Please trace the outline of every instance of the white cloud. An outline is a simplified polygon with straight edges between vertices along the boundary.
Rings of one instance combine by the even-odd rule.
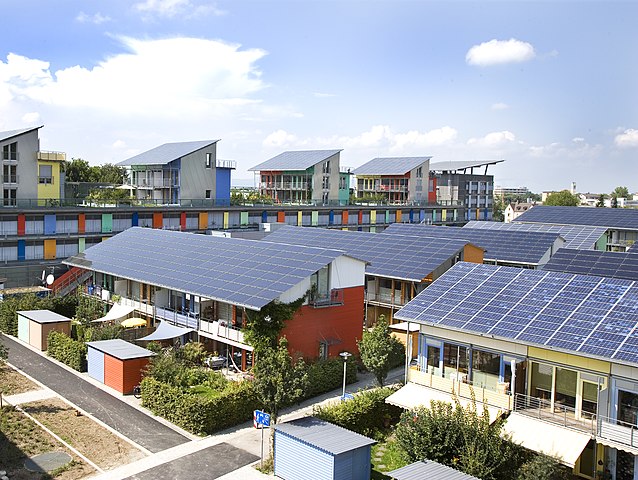
[[[536,55],[534,48],[530,43],[524,42],[513,38],[508,40],[498,40],[494,39],[471,47],[466,54],[466,62],[470,65],[474,65],[482,67],[501,64],[514,63],[519,63],[533,59]]]
[[[37,112],[28,112],[23,115],[21,119],[24,124],[36,124],[41,123],[41,118],[39,113]]]
[[[498,102],[493,104],[492,104],[490,108],[495,111],[501,110],[505,110],[510,108],[508,104],[500,102]]]
[[[492,132],[482,137],[478,138],[470,138],[467,142],[468,145],[482,147],[496,147],[501,146],[505,144],[515,142],[516,136],[512,132],[508,131],[501,131],[499,132]]]
[[[76,16],[75,20],[80,23],[90,23],[99,25],[103,23],[108,22],[112,19],[109,16],[103,15],[99,12],[92,15],[86,14],[85,12],[81,12]]]
[[[638,129],[626,129],[623,133],[616,135],[614,141],[615,145],[619,147],[638,147]]]
[[[336,94],[319,92],[314,92],[313,95],[314,97],[319,98],[329,98],[338,96]]]
[[[122,149],[126,147],[126,142],[123,141],[118,139],[119,140],[114,141],[111,146],[115,149]]]
[[[581,137],[574,137],[572,140],[572,142],[577,144],[585,142],[585,139]]]
[[[189,0],[145,0],[145,1],[134,4],[132,8],[144,14],[154,15],[171,18],[177,16],[184,16],[188,18],[211,14],[217,16],[224,15],[226,12],[218,8],[214,2],[204,2],[200,3]]]
[[[285,131],[286,130],[279,129],[266,137],[262,142],[265,147],[282,147],[292,145],[298,141],[296,136]]]

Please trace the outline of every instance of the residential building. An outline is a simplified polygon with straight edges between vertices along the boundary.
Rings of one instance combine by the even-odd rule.
[[[513,203],[509,203],[504,210],[504,223],[511,223],[523,213],[537,204],[534,202],[526,202],[522,203],[517,202]]]
[[[516,222],[552,225],[578,225],[603,227],[607,229],[605,242],[599,246],[601,250],[624,251],[638,239],[638,210],[619,208],[591,208],[579,207],[545,206],[541,205],[527,211],[517,218]]]
[[[493,192],[494,197],[499,197],[503,198],[506,196],[527,196],[530,192],[528,188],[524,186],[516,187],[509,187],[495,186]]]
[[[488,167],[502,162],[505,160],[495,160],[497,161],[473,162],[454,161],[430,163],[430,177],[428,191],[428,203],[433,204],[451,206],[462,206],[466,207],[464,220],[492,220],[494,182],[493,175],[487,175]],[[482,175],[479,169],[483,169]]]
[[[420,203],[427,202],[428,198],[429,161],[432,157],[425,156],[421,157],[396,157],[376,158],[362,165],[354,170],[357,185],[356,192],[357,199],[373,196],[382,198],[384,203],[396,203],[405,204],[413,202]]]
[[[66,159],[66,153],[40,150],[39,133],[41,127],[36,127],[0,132],[0,149],[2,153],[2,160],[3,206],[39,206],[57,204],[64,195],[64,177],[60,166]]]
[[[286,322],[281,334],[287,338],[290,351],[308,358],[336,357],[342,351],[356,352],[356,340],[361,338],[364,310],[364,284],[365,262],[336,250],[277,244],[265,242],[133,227],[66,260],[64,264],[90,272],[90,277],[84,281],[85,292],[107,301],[118,294],[118,311],[123,314],[121,307],[127,307],[138,316],[178,327],[177,333],[204,342],[208,348],[234,360],[239,369],[246,370],[252,363],[252,346],[245,341],[242,330],[250,316],[273,302],[292,302],[311,292],[292,319]]]
[[[182,204],[190,202],[194,205],[230,205],[231,171],[236,168],[236,161],[217,159],[217,140],[167,143],[116,164],[129,168],[129,184],[136,190],[136,199],[165,204]]]
[[[311,151],[287,151],[253,167],[249,171],[254,171],[259,178],[259,190],[261,195],[271,198],[277,203],[283,203],[332,205],[347,205],[349,198],[351,169],[340,166],[340,150],[313,150]]]
[[[341,250],[351,256],[367,261],[366,272],[366,325],[373,325],[382,314],[390,324],[395,323],[393,317],[394,313],[458,261],[483,263],[483,250],[466,240],[429,238],[424,236],[394,235],[379,233],[284,226],[265,237],[265,241],[279,243]]]
[[[484,263],[488,263],[528,268],[537,268],[547,262],[558,249],[564,246],[565,240],[556,232],[532,232],[495,230],[491,231],[479,229],[463,228],[417,224],[409,224],[395,223],[388,226],[384,232],[389,234],[408,235],[415,235],[443,239],[455,239],[469,242],[484,249]]]
[[[530,449],[557,457],[577,475],[586,478],[597,478],[607,469],[614,479],[638,479],[638,443],[636,437],[638,406],[638,283],[628,280],[459,262],[395,314],[395,318],[420,326],[418,361],[407,370],[409,383],[387,400],[405,408],[429,404],[431,399],[452,400],[449,392],[454,391],[465,405],[475,397],[479,405],[486,404],[492,420],[499,414],[506,416],[505,430],[515,441]]]

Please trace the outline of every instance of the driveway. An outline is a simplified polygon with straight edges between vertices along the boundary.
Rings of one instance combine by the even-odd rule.
[[[13,338],[0,334],[0,342],[9,348],[9,362],[61,396],[139,445],[154,453],[188,442],[188,438],[133,407],[88,382],[79,376],[70,372],[37,353],[29,349]]]

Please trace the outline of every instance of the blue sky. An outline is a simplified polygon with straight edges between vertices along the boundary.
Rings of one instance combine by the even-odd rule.
[[[505,163],[492,168],[497,185],[526,186],[535,191],[566,188],[575,180],[579,191],[609,191],[619,184],[638,192],[638,2],[584,2],[332,1],[256,1],[142,0],[79,1],[12,0],[3,5],[4,24],[0,32],[0,131],[42,124],[40,147],[67,152],[68,157],[83,158],[94,164],[120,161],[165,142],[218,139],[218,157],[239,162],[235,178],[253,179],[247,169],[285,150],[343,148],[341,165],[356,167],[377,156],[432,155],[434,161],[506,159]]]

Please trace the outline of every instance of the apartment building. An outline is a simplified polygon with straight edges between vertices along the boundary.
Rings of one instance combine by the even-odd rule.
[[[357,198],[373,197],[381,197],[385,203],[404,203],[415,202],[419,203],[427,202],[428,196],[429,162],[432,157],[395,157],[375,158],[354,170],[357,185],[356,192]]]

